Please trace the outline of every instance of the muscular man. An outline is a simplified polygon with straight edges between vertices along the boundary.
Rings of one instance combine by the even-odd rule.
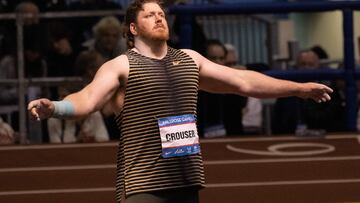
[[[212,62],[193,50],[177,50],[167,46],[169,31],[164,11],[157,0],[136,0],[128,8],[125,16],[128,29],[127,36],[130,48],[126,53],[107,62],[101,66],[91,83],[78,92],[71,94],[61,101],[51,101],[44,98],[29,102],[28,108],[34,118],[45,119],[50,117],[71,118],[84,116],[101,109],[105,103],[111,102],[113,106],[113,111],[117,115],[116,120],[121,128],[121,134],[117,161],[118,168],[116,184],[117,202],[125,198],[125,202],[185,202],[189,203],[198,202],[198,189],[204,186],[204,173],[196,126],[196,109],[197,93],[199,89],[215,93],[230,93],[261,98],[294,96],[313,99],[318,102],[324,102],[330,100],[331,89],[324,85],[315,83],[298,83],[272,78],[253,71],[232,69]]]

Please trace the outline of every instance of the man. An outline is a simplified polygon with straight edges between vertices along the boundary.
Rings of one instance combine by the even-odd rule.
[[[169,31],[164,12],[157,0],[135,0],[127,10],[125,18],[128,29],[127,36],[131,49],[114,59],[107,62],[100,67],[92,82],[79,92],[69,95],[62,101],[53,102],[47,99],[38,99],[29,103],[28,108],[34,118],[43,119],[51,117],[72,118],[80,117],[101,109],[105,103],[112,102],[117,121],[121,127],[121,133],[118,155],[118,171],[116,185],[118,202],[125,197],[125,203],[138,202],[198,202],[198,189],[204,186],[204,174],[195,121],[197,93],[198,89],[216,93],[232,93],[257,97],[281,97],[294,95],[303,98],[311,98],[321,103],[330,100],[331,89],[324,85],[313,83],[306,83],[302,84],[271,78],[261,74],[249,71],[232,69],[219,65],[208,60],[193,50],[176,50],[168,47],[166,42],[169,37]]]
[[[318,56],[314,51],[310,50],[306,50],[299,52],[296,60],[296,64],[297,68],[305,70],[315,70],[320,68],[320,60]]]
[[[330,87],[334,90],[332,94],[332,100],[324,104],[319,104],[310,100],[308,101],[299,101],[301,114],[299,116],[300,129],[299,134],[308,135],[312,135],[323,134],[326,132],[339,132],[345,130],[345,103],[344,80],[323,80],[322,83]],[[312,70],[327,69],[321,65],[319,56],[315,51],[311,49],[307,49],[299,52],[297,57],[296,66],[297,69],[307,71]],[[327,54],[323,51],[322,56]]]
[[[198,103],[197,120],[199,135],[200,135],[206,138],[221,137],[227,135],[227,131],[224,120],[225,113],[224,109],[225,99],[225,95],[216,94],[203,91],[199,91],[198,96]],[[221,65],[225,65],[225,59],[227,54],[226,49],[220,41],[216,39],[208,39],[205,44],[205,49],[204,56],[208,59],[213,62]]]

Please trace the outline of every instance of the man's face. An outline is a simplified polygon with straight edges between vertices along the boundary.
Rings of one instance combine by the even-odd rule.
[[[228,52],[226,56],[225,65],[230,67],[234,67],[234,66],[238,65],[237,57],[235,51],[233,50],[228,50]]]
[[[303,69],[318,69],[320,66],[320,62],[318,57],[315,53],[311,51],[306,51],[308,52],[303,52],[298,55],[297,62],[297,67]]]
[[[149,39],[159,41],[165,41],[169,39],[169,31],[167,22],[165,18],[165,14],[164,12],[158,4],[154,3],[145,3],[143,6],[143,10],[142,10],[138,13],[137,22],[138,23],[134,24],[136,29],[136,34],[134,34],[134,36],[138,36],[143,38],[145,39]]]
[[[121,33],[115,28],[110,28],[108,29],[103,31],[103,32],[99,40],[100,40],[100,45],[101,43],[102,47],[109,51],[113,51],[116,47],[119,40],[121,36]]]
[[[39,10],[35,5],[31,3],[26,3],[20,12],[26,15],[31,15],[31,17],[26,17],[24,20],[24,25],[28,25],[37,24],[39,23]]]
[[[225,62],[226,57],[225,54],[226,54],[222,46],[216,45],[212,45],[208,46],[206,52],[207,54],[207,58],[212,61],[216,63],[221,65],[225,65],[226,60]]]

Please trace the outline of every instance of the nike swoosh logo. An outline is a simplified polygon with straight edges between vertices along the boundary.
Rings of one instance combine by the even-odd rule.
[[[172,64],[175,65],[179,65],[181,61],[173,61]]]

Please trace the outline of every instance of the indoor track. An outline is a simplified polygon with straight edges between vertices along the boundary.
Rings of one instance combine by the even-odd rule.
[[[235,137],[220,139],[201,139],[201,145],[204,159],[207,187],[200,192],[201,203],[278,202],[360,202],[360,135],[331,135],[321,138],[275,137]],[[36,145],[22,146],[0,146],[0,202],[22,202],[46,203],[53,202],[114,202],[115,166],[117,143],[99,143],[93,144]]]

